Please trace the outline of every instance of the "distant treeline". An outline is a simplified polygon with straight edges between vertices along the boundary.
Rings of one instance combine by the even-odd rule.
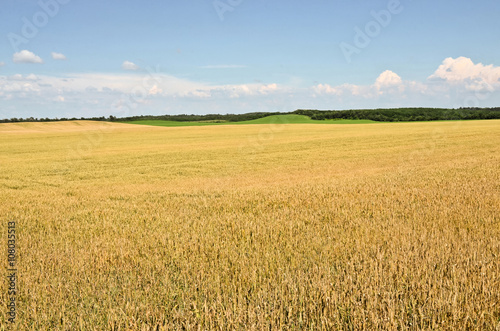
[[[314,120],[341,119],[359,119],[386,122],[411,121],[426,121],[449,120],[462,120],[485,119],[500,119],[500,107],[498,108],[465,108],[453,109],[431,108],[407,108],[385,109],[375,109],[343,110],[339,111],[331,110],[297,110],[292,113],[296,114],[305,115]]]
[[[35,118],[31,117],[27,118],[16,118],[4,119],[0,119],[0,123],[8,123],[29,122],[46,122],[67,121],[85,120],[98,121],[109,121],[113,119],[116,119],[112,116],[108,117],[100,116],[102,117],[83,118],[85,117],[78,118],[72,117],[74,118]]]
[[[217,114],[197,115],[193,114],[189,115],[185,114],[175,115],[144,115],[119,118],[114,116],[104,117],[105,116],[88,118],[80,117],[82,118],[35,118],[31,117],[27,118],[20,118],[0,119],[0,123],[34,122],[72,121],[79,120],[105,121],[118,122],[124,122],[142,120],[160,120],[186,122],[211,121],[218,121],[237,122],[257,119],[273,115],[278,115],[293,114],[290,112],[286,113],[276,112],[252,112],[254,113],[236,114]]]
[[[116,119],[114,120],[118,121],[154,120],[176,121],[183,122],[215,121],[236,122],[244,121],[253,120],[273,115],[281,115],[290,114],[292,113],[268,112],[252,112],[254,113],[236,114],[229,114],[221,115],[223,114],[191,115],[184,114],[178,115],[165,115],[153,116],[149,115],[128,117]]]
[[[142,120],[159,120],[189,122],[209,121],[236,122],[259,119],[268,116],[294,114],[307,116],[314,120],[341,119],[357,119],[370,120],[384,122],[417,121],[456,120],[493,119],[500,119],[500,107],[495,108],[462,108],[454,109],[432,108],[404,108],[382,109],[338,110],[325,110],[301,109],[291,112],[257,112],[242,114],[217,114],[197,115],[193,114],[189,115],[185,114],[177,115],[146,115],[117,118],[113,116],[106,117],[78,118],[22,118],[0,119],[0,123],[33,122],[65,121],[84,120],[101,121],[122,122]]]

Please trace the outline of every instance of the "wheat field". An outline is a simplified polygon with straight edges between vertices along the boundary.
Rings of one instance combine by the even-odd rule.
[[[0,218],[2,222],[2,247],[6,247],[7,222],[15,220],[17,229],[18,275],[17,316],[12,328],[18,330],[483,330],[500,329],[500,121],[483,121],[333,125],[309,124],[251,125],[171,128],[96,122],[22,123],[0,125]],[[7,330],[7,282],[3,281],[0,290],[0,325]]]

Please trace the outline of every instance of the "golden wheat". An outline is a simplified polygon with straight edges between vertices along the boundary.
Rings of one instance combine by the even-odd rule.
[[[167,128],[77,121],[58,123],[0,125],[0,213],[2,237],[6,238],[8,219],[17,221],[18,271],[17,319],[14,328],[21,330],[132,330],[221,329],[263,330],[458,329],[492,330],[500,326],[500,121],[487,121],[350,125],[263,125]],[[0,307],[8,305],[5,281],[0,289]],[[0,309],[0,322],[7,327],[7,308]]]

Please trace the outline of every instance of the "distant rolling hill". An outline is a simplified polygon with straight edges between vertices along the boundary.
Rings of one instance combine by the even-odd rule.
[[[190,126],[226,125],[236,125],[259,124],[358,124],[377,123],[370,120],[347,120],[343,119],[337,120],[313,120],[309,117],[304,115],[296,115],[290,114],[288,115],[274,115],[252,120],[235,122],[223,121],[179,121],[151,120],[145,120],[125,121],[121,123],[171,127]]]

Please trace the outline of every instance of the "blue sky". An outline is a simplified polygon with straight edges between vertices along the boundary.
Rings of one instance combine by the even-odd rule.
[[[239,113],[255,111],[290,111],[300,108],[339,109],[393,107],[435,107],[500,106],[500,23],[500,1],[464,1],[390,0],[386,1],[330,0],[301,1],[295,0],[198,0],[186,1],[146,0],[142,1],[10,0],[0,4],[0,118],[21,117],[52,117],[125,116],[142,114],[215,113]]]

